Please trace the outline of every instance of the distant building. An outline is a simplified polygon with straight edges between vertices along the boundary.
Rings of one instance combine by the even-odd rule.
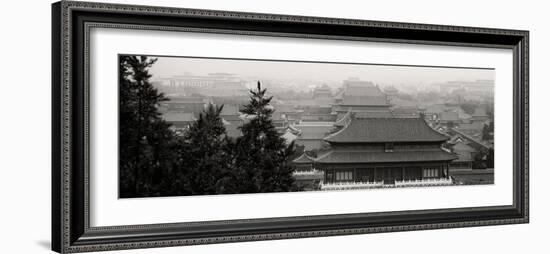
[[[163,119],[170,124],[171,124],[173,129],[180,131],[188,129],[189,125],[197,119],[197,115],[195,113],[181,112],[166,112],[162,114]]]
[[[331,133],[334,128],[334,122],[302,122],[299,124],[292,125],[292,129],[298,130],[298,136],[296,140],[296,145],[304,146],[305,151],[317,150],[322,148],[324,144],[324,139],[327,135]]]
[[[309,108],[304,108],[301,115],[300,120],[306,122],[334,122],[336,119],[336,114],[332,113],[332,108],[330,107],[307,107]]]
[[[448,130],[447,128],[447,133],[454,136],[459,136],[461,140],[464,140],[470,146],[474,148],[479,151],[483,151],[485,152],[492,148],[492,144],[489,142],[485,142],[481,140],[481,136],[477,135],[473,136],[463,130],[459,128],[449,128]]]
[[[248,96],[248,90],[245,85],[245,82],[232,74],[224,73],[209,73],[211,74],[200,76],[202,75],[178,75],[166,78],[161,78],[155,81],[155,83],[161,91],[167,94],[175,94],[181,96],[188,96],[197,95],[217,97],[231,97]]]
[[[387,97],[390,102],[390,103],[394,104],[394,100],[397,99],[398,94],[399,92],[395,87],[391,86],[384,88],[384,92],[387,96]]]
[[[440,124],[442,124],[446,125],[450,127],[454,126],[460,123],[459,112],[455,111],[443,111],[445,112],[441,112],[438,116],[439,116],[437,120]]]
[[[323,86],[318,86],[314,88],[313,93],[313,98],[332,98],[332,92],[330,88],[326,85],[321,85]]]
[[[285,141],[286,144],[289,145],[297,139],[297,135],[292,132],[292,131],[287,128],[283,134],[281,136]]]
[[[387,96],[382,92],[378,86],[376,86],[371,82],[356,80],[345,80],[343,89],[336,96],[333,106],[333,110],[337,115],[337,119],[339,119],[345,115],[349,111],[360,114],[363,117],[393,117],[390,110],[391,105],[388,100]]]
[[[280,117],[286,119],[288,123],[298,122],[301,118],[302,113],[303,111],[302,110],[298,110],[294,104],[275,104],[274,107],[274,113],[276,113],[280,114]]]
[[[438,84],[441,93],[446,94],[451,93],[455,91],[460,91],[468,93],[474,93],[490,95],[494,94],[494,80],[477,80],[473,81],[452,81],[444,83]]]
[[[420,115],[420,110],[415,106],[398,106],[400,107],[396,107],[392,108],[391,112],[395,117],[408,118],[418,118]]]
[[[488,120],[489,120],[489,116],[486,111],[485,108],[481,107],[477,107],[474,112],[471,116],[471,120],[473,121],[480,122],[484,122]]]
[[[477,150],[471,146],[466,144],[463,140],[462,142],[458,142],[454,145],[452,146],[452,150],[455,155],[457,155],[458,158],[450,163],[450,170],[471,170],[474,162],[474,157]]]
[[[286,130],[288,125],[288,121],[284,115],[280,112],[275,111],[272,115],[272,123],[277,131],[281,134],[285,133]]]
[[[168,97],[169,100],[161,102],[161,110],[175,112],[196,113],[196,114],[200,113],[204,110],[207,100],[203,98],[199,97]]]
[[[422,118],[372,118],[358,119],[351,117],[347,124],[340,130],[327,136],[324,141],[330,144],[329,148],[320,152],[316,158],[311,158],[314,169],[324,171],[324,186],[343,188],[357,186],[401,185],[413,182],[417,184],[451,184],[452,180],[448,177],[449,164],[458,157],[440,148],[442,144],[447,141],[448,137],[432,129]]]

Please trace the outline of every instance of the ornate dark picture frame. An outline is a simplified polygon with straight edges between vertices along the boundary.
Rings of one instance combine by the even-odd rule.
[[[52,249],[57,252],[65,253],[184,245],[310,237],[461,227],[524,223],[529,222],[528,133],[528,74],[529,68],[528,31],[372,21],[218,11],[63,1],[52,4],[52,15]],[[241,34],[252,35],[403,43],[431,45],[445,45],[513,49],[513,92],[514,96],[513,107],[513,159],[514,185],[513,206],[471,207],[444,209],[310,216],[222,221],[144,225],[101,227],[91,227],[89,223],[88,116],[89,112],[88,91],[88,56],[89,52],[87,35],[91,27],[129,28],[133,29]]]

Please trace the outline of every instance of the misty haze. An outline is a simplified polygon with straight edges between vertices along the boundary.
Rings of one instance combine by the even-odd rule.
[[[494,183],[494,69],[360,64],[177,57],[135,56],[121,55],[119,59],[120,69],[120,132],[119,190],[121,198],[137,197],[307,191],[317,191],[486,184]]]

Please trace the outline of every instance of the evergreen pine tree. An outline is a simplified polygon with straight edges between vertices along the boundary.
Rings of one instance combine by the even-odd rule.
[[[162,190],[161,182],[165,177],[171,161],[169,147],[172,140],[172,132],[168,129],[169,125],[161,117],[158,108],[160,102],[167,100],[150,82],[151,75],[148,70],[157,60],[144,56],[120,56],[119,61],[120,103],[119,108],[120,112],[119,127],[120,154],[119,161],[120,197],[132,197],[158,195]]]
[[[272,97],[266,97],[266,89],[261,89],[261,85],[258,81],[257,90],[251,90],[250,102],[240,112],[246,116],[249,121],[240,128],[243,135],[237,138],[235,146],[235,172],[240,192],[246,193],[267,192],[279,192],[292,190],[294,181],[292,174],[293,168],[290,163],[289,158],[293,151],[293,144],[287,146],[284,140],[276,130],[272,122],[271,117],[274,111],[270,103]]]
[[[182,140],[178,142],[177,149],[175,153],[178,157],[175,169],[178,176],[176,180],[178,186],[174,189],[178,195],[200,195],[217,194],[219,191],[219,182],[223,174],[230,166],[230,153],[225,149],[227,140],[225,137],[225,129],[222,118],[220,116],[223,106],[218,107],[210,103],[205,110],[201,113],[196,121],[192,123]]]

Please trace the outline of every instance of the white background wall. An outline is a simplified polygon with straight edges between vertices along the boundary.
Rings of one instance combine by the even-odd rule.
[[[549,123],[548,114],[550,88],[547,74],[550,43],[549,10],[544,1],[477,1],[465,0],[452,2],[420,0],[355,1],[283,0],[255,1],[237,0],[149,1],[141,0],[127,1],[119,0],[114,2],[175,6],[211,9],[364,19],[502,28],[522,29],[531,30],[531,87],[531,224],[362,235],[226,244],[128,251],[120,253],[290,253],[301,252],[330,253],[352,251],[360,252],[419,253],[450,253],[513,252],[544,253],[548,246],[542,242],[548,238],[547,230],[550,225],[550,204],[548,200],[550,173],[547,165],[549,134],[546,130]],[[0,67],[0,150],[0,238],[0,253],[48,253],[50,241],[50,42],[50,1],[29,0],[25,1],[5,1],[0,10],[1,42]]]

